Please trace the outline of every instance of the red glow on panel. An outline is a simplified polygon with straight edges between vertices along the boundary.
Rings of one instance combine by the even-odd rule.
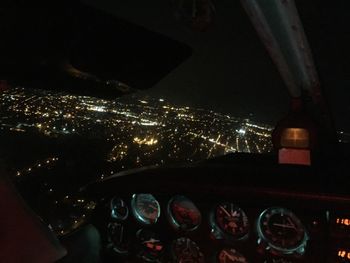
[[[281,139],[280,143],[282,147],[295,148],[309,148],[309,133],[306,129],[300,128],[287,128],[282,131]]]
[[[281,164],[292,164],[307,165],[311,165],[311,161],[310,150],[304,149],[291,149],[283,148],[279,150],[279,154],[278,156],[280,165]]]

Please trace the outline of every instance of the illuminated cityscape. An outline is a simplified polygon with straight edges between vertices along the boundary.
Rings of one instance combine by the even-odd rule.
[[[248,119],[242,119],[209,110],[172,105],[163,99],[141,98],[136,96],[110,101],[95,98],[60,94],[44,91],[28,91],[21,88],[16,88],[5,92],[0,96],[1,113],[0,120],[1,130],[22,133],[38,133],[51,138],[56,138],[73,135],[78,135],[85,138],[97,138],[103,141],[111,148],[104,158],[115,168],[113,172],[148,165],[159,165],[177,162],[192,162],[226,154],[234,152],[242,152],[263,153],[271,150],[271,144],[270,139],[272,127],[266,125],[254,123]]]
[[[84,221],[93,203],[76,195],[79,187],[91,181],[100,180],[120,171],[145,166],[194,162],[234,152],[244,152],[259,153],[268,152],[273,148],[270,141],[272,127],[245,119],[204,109],[173,105],[165,100],[135,95],[111,101],[88,97],[77,96],[38,90],[26,90],[22,88],[14,88],[0,94],[0,129],[3,146],[2,150],[15,159],[22,156],[26,163],[13,163],[13,173],[21,192],[34,210],[46,220],[57,234],[63,234],[75,228]],[[45,154],[37,154],[37,148],[48,142]],[[89,148],[83,148],[91,143],[91,138],[95,144]],[[60,145],[57,151],[54,145]],[[49,214],[44,211],[55,211]],[[79,161],[73,159],[82,157]],[[76,151],[75,155],[69,152]]]

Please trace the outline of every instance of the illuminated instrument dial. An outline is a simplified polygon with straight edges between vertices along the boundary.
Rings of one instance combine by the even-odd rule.
[[[234,249],[230,248],[232,249],[224,249],[219,252],[218,257],[218,262],[221,263],[248,263],[248,262],[244,256]]]
[[[282,208],[269,208],[264,211],[260,214],[257,224],[257,231],[259,236],[262,240],[266,242],[269,247],[284,254],[289,254],[297,252],[302,254],[306,245],[307,239],[307,235],[304,227],[299,219],[290,211],[286,209]]]
[[[159,218],[160,214],[160,206],[158,202],[154,196],[150,194],[134,194],[132,197],[131,203],[132,211],[136,219],[140,222],[147,225],[156,223]]]
[[[200,225],[201,221],[201,214],[197,207],[196,207],[194,203],[187,198],[183,196],[178,195],[178,196],[173,197],[170,201],[168,205],[168,215],[171,223],[175,228],[186,231],[190,231],[196,229]]]
[[[152,262],[159,262],[163,253],[164,249],[164,246],[160,239],[153,231],[145,229],[141,229],[136,233],[137,243],[137,256],[145,261]]]
[[[111,218],[116,220],[121,221],[125,220],[128,216],[129,212],[128,208],[126,204],[122,199],[114,197],[115,198],[112,198],[110,202]]]
[[[204,256],[200,250],[200,249],[197,244],[188,238],[179,238],[174,241],[171,248],[173,260],[174,263],[204,263]]]
[[[215,212],[215,223],[219,230],[230,237],[235,239],[239,239],[243,238],[248,235],[249,231],[249,224],[247,216],[243,210],[232,203],[222,203],[216,207]]]

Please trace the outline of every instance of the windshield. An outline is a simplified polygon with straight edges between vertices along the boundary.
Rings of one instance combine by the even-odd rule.
[[[10,88],[1,89],[0,100],[1,156],[15,177],[24,196],[36,210],[43,210],[42,196],[48,196],[46,201],[59,202],[77,193],[80,187],[90,182],[100,180],[119,172],[140,167],[187,164],[238,152],[262,154],[272,152],[271,135],[275,123],[286,114],[289,104],[288,92],[276,68],[264,48],[239,1],[214,1],[206,0],[196,8],[183,4],[190,1],[155,1],[151,4],[147,1],[120,1],[116,3],[105,1],[84,1],[110,19],[121,18],[191,47],[192,55],[167,74],[163,71],[156,84],[139,89],[139,85],[153,83],[153,75],[162,70],[162,65],[156,68],[148,58],[149,64],[139,66],[139,61],[132,56],[122,63],[114,55],[117,50],[112,47],[119,42],[126,42],[120,53],[137,54],[132,39],[118,39],[118,33],[109,28],[109,35],[97,40],[87,31],[89,41],[79,43],[80,36],[72,42],[62,41],[63,51],[69,47],[70,52],[61,51],[57,44],[53,45],[56,53],[48,59],[40,51],[44,44],[35,47],[35,52],[30,54],[34,42],[14,60],[19,61],[24,52],[26,57],[24,73],[28,73],[31,66],[37,64],[41,67],[56,65],[62,72],[80,80],[80,85],[100,86],[102,78],[106,83],[123,82],[138,92],[113,99],[107,99],[61,92],[37,89],[35,80],[40,74],[32,76],[30,88],[23,84],[9,82]],[[173,52],[166,50],[159,55],[156,41],[146,46],[155,60]],[[109,74],[103,75],[101,54],[109,54],[115,60],[107,62]],[[88,61],[95,61],[92,72],[82,65]],[[101,50],[90,49],[93,41],[99,41]],[[129,72],[126,79],[119,79],[119,70]],[[80,50],[81,56],[70,61],[69,57],[78,56],[71,50]],[[339,121],[342,132],[346,134],[346,125]],[[80,34],[73,30],[72,36]],[[143,33],[143,39],[147,39],[147,34]],[[22,16],[29,15],[22,10]],[[3,64],[2,68],[7,68],[8,64]],[[53,25],[48,24],[46,31]],[[114,42],[109,42],[111,35]]]
[[[3,93],[1,97],[2,113],[2,133],[11,138],[15,136],[23,137],[22,147],[26,160],[31,159],[35,164],[43,151],[49,156],[64,158],[72,154],[72,141],[76,140],[87,145],[92,141],[95,146],[90,149],[85,146],[80,147],[78,143],[73,151],[80,152],[78,156],[82,159],[81,154],[89,160],[95,158],[105,162],[109,169],[100,172],[99,176],[103,177],[124,170],[145,166],[192,162],[198,161],[234,152],[265,153],[271,150],[270,138],[272,129],[270,125],[239,116],[217,112],[211,109],[198,108],[174,104],[164,99],[147,96],[133,95],[113,101],[87,97],[53,93],[37,90],[28,91],[22,88],[15,88]],[[12,148],[10,144],[7,150],[14,156],[18,154],[18,148]],[[26,171],[18,171],[19,176],[26,175]],[[44,144],[51,143],[49,148],[42,149]],[[33,146],[33,138],[38,141]],[[12,140],[4,139],[4,144]]]

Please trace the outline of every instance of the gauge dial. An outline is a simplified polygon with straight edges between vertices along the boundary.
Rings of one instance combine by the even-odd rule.
[[[154,196],[150,194],[134,194],[132,197],[131,203],[132,211],[136,219],[140,222],[147,225],[156,223],[159,218],[160,214],[160,206],[158,202]]]
[[[214,224],[218,227],[220,231],[232,238],[236,239],[240,239],[246,237],[249,232],[249,222],[247,216],[243,210],[232,203],[225,202],[221,204],[216,207],[215,212],[215,217]]]
[[[160,239],[158,235],[156,235],[153,231],[146,229],[141,229],[136,233],[137,243],[137,253],[138,257],[146,261],[151,262],[159,262],[163,253],[164,249],[164,246]]]
[[[286,209],[282,208],[269,208],[262,212],[258,220],[257,225],[257,231],[260,238],[266,242],[272,248],[284,254],[290,254],[296,252],[303,253],[306,245],[307,240],[307,236],[306,231],[300,220],[290,211]]]
[[[116,220],[121,221],[125,220],[128,216],[129,212],[128,208],[125,202],[120,198],[119,198],[113,197],[110,202],[111,218]]]
[[[197,244],[188,238],[179,238],[174,241],[172,245],[172,250],[173,262],[176,263],[204,263],[204,256],[200,250],[200,249]]]
[[[218,257],[218,262],[221,263],[248,263],[247,259],[244,256],[234,249],[230,248],[232,249],[223,249],[219,252]]]
[[[200,225],[201,221],[201,213],[192,201],[187,198],[183,196],[178,195],[178,196],[173,197],[170,201],[168,205],[168,215],[171,223],[175,228],[186,231],[190,231],[196,229]]]
[[[113,250],[119,254],[127,254],[129,251],[130,242],[130,238],[128,234],[126,233],[124,225],[119,223],[113,222],[115,223],[109,223],[108,226],[108,239],[110,246]]]

